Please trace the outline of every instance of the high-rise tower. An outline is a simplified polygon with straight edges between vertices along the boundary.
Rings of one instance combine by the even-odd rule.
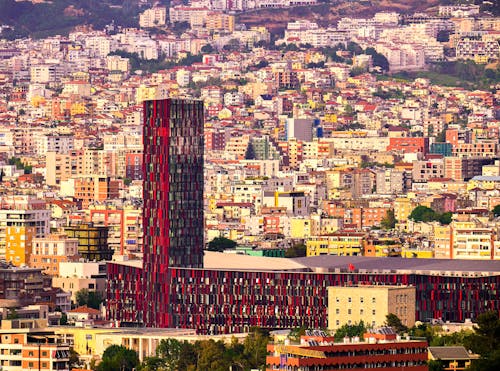
[[[143,216],[144,234],[143,278],[144,285],[143,318],[145,326],[164,327],[168,322],[169,305],[166,287],[171,278],[167,273],[170,267],[203,268],[204,225],[203,220],[203,136],[204,114],[202,101],[175,99],[144,101],[144,129],[143,133],[144,151],[143,180],[144,212]]]

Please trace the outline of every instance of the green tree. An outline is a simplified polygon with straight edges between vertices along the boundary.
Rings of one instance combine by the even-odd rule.
[[[301,327],[297,328],[291,329],[290,333],[288,334],[288,338],[293,341],[296,342],[300,342],[301,335],[302,336],[304,336],[307,329],[306,327]]]
[[[68,320],[67,315],[66,313],[62,313],[61,316],[60,320],[59,322],[61,326],[67,325],[68,324]]]
[[[143,362],[139,365],[138,370],[139,371],[163,371],[165,370],[164,366],[164,362],[160,357],[154,356],[152,357],[146,357]]]
[[[102,359],[97,368],[97,371],[131,371],[136,368],[139,364],[139,359],[137,354],[135,351],[125,348],[127,347],[116,345],[112,345],[106,349],[103,354]]]
[[[385,216],[382,220],[381,223],[382,228],[387,229],[394,229],[397,222],[396,217],[395,219],[395,214],[393,209],[388,209]]]
[[[208,340],[202,341],[200,343],[200,348],[199,357],[197,365],[197,370],[200,371],[204,370],[225,371],[229,369],[230,364],[224,356],[225,352],[225,344],[221,341],[217,341],[217,342],[212,339]]]
[[[444,371],[444,363],[440,360],[430,360],[428,361],[429,371]]]
[[[217,237],[208,243],[208,251],[215,251],[222,252],[227,249],[231,249],[237,246],[237,242],[234,241],[230,239],[223,237]]]
[[[8,320],[17,319],[19,318],[19,315],[16,310],[17,309],[11,308],[8,313],[7,316],[7,318]]]
[[[436,220],[436,212],[432,209],[426,206],[419,205],[414,209],[412,211],[409,217],[409,219],[411,219],[416,222],[428,222]]]
[[[249,141],[247,147],[245,154],[245,159],[248,160],[254,160],[256,157],[254,147],[251,141]]]
[[[357,43],[353,42],[349,42],[347,45],[347,50],[351,52],[354,55],[358,55],[363,53],[363,50]]]
[[[408,327],[403,324],[398,316],[392,313],[388,313],[390,314],[387,314],[385,324],[390,327],[394,328],[395,331],[399,333],[403,333],[408,331]]]
[[[351,325],[347,324],[345,324],[336,330],[336,331],[334,335],[334,340],[339,341],[346,337],[357,337],[355,336],[361,337],[363,336],[367,329],[367,328],[365,324],[362,320],[359,322]]]
[[[210,54],[215,52],[215,50],[211,44],[207,44],[203,46],[202,46],[200,50],[202,54]]]
[[[437,41],[442,42],[449,42],[450,35],[450,31],[446,30],[439,30],[437,34]]]
[[[305,244],[301,243],[302,244],[296,244],[289,248],[285,251],[285,256],[286,258],[290,258],[305,257],[307,253],[307,248]]]
[[[79,354],[71,347],[70,346],[69,353],[69,369],[72,369],[77,367],[80,363]]]
[[[89,290],[85,288],[76,292],[75,296],[77,305],[80,306],[86,305],[91,308],[98,309],[99,309],[100,305],[103,301],[103,299],[101,293],[96,291],[89,291]]]
[[[452,221],[452,212],[446,212],[444,213],[439,215],[438,220],[441,224],[445,224],[447,225],[451,223]]]
[[[163,365],[166,371],[174,371],[178,369],[179,362],[181,354],[182,344],[181,342],[175,339],[169,339],[160,340],[161,341],[156,350],[157,357],[158,357],[163,361]]]
[[[178,371],[183,371],[194,370],[197,363],[198,356],[199,350],[195,345],[185,341],[181,344],[180,359],[178,365]]]
[[[497,205],[493,208],[492,212],[495,217],[496,217],[500,216],[500,204],[498,205]]]
[[[244,350],[243,354],[246,364],[249,369],[263,369],[266,363],[267,347],[269,340],[269,335],[268,331],[257,327],[251,329],[250,333],[248,335],[245,339],[244,344]]]
[[[484,357],[485,357],[494,352],[500,350],[500,321],[498,311],[488,311],[478,316],[476,324],[474,328],[475,333],[473,337],[473,345],[472,350]]]

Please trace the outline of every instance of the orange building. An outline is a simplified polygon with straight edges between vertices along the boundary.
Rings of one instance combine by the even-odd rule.
[[[59,370],[69,370],[69,345],[57,343],[55,335],[47,335],[47,332],[36,329],[2,329],[2,335],[0,338],[0,365],[6,370],[42,370],[46,371]]]
[[[29,264],[33,239],[36,235],[36,227],[18,226],[6,227],[6,260],[17,266],[25,265]]]
[[[120,181],[111,179],[110,177],[94,176],[83,176],[75,179],[75,198],[81,201],[83,209],[87,209],[92,201],[104,201],[107,199],[119,198]]]
[[[417,153],[419,152],[425,155],[428,151],[429,145],[429,139],[422,137],[404,137],[400,138],[390,138],[389,146],[387,147],[387,151],[396,151],[404,153]]]
[[[395,334],[366,334],[366,341],[358,338],[347,338],[341,343],[335,343],[333,338],[320,331],[308,331],[308,336],[302,336],[300,345],[283,344],[267,344],[266,371],[279,370],[298,370],[305,371],[343,369],[359,370],[369,368],[375,370],[398,371],[406,370],[423,371],[428,371],[427,361],[428,357],[426,341],[415,341],[398,339]]]
[[[43,272],[50,275],[59,276],[59,263],[70,261],[77,261],[79,257],[78,252],[78,239],[74,238],[68,238],[68,236],[64,234],[51,234],[44,238],[34,238],[32,241],[32,249],[30,259],[30,266],[34,268],[39,268],[44,270]]]

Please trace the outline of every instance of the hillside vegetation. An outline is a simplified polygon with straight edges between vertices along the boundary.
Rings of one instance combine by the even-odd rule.
[[[57,34],[66,34],[77,25],[92,25],[96,29],[100,29],[114,21],[116,25],[127,26],[137,26],[137,16],[139,9],[135,1],[127,0],[123,1],[115,0],[104,2],[96,0],[55,0],[51,2],[35,4],[28,2],[17,2],[13,0],[0,0],[0,24],[13,25],[13,30],[4,31],[3,37],[11,39],[29,36],[39,38]]]

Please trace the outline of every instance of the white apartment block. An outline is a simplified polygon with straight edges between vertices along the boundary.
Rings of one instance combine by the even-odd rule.
[[[31,66],[30,71],[30,83],[39,83],[46,84],[51,82],[55,82],[57,77],[57,69],[55,65],[34,65],[36,66]]]
[[[458,59],[472,59],[478,62],[486,62],[492,59],[498,59],[500,56],[500,46],[498,40],[485,40],[484,37],[480,39],[466,38],[461,40],[457,43],[456,50],[456,55]]]
[[[111,52],[118,49],[118,43],[116,40],[106,36],[92,36],[85,39],[85,48],[90,51],[91,56],[104,58]]]
[[[110,55],[106,57],[106,68],[110,71],[114,71],[129,72],[130,68],[130,62],[128,58],[124,58],[117,55]]]
[[[438,11],[438,15],[443,16],[457,17],[459,18],[463,17],[467,17],[479,14],[480,9],[480,5],[465,4],[463,5],[449,5],[439,6]]]
[[[495,232],[490,228],[477,227],[474,222],[456,222],[452,224],[452,244],[451,248],[452,256],[449,258],[457,259],[491,260],[495,258],[495,242]]]
[[[210,9],[206,7],[196,8],[195,7],[179,6],[170,8],[170,14],[169,12],[170,19],[170,23],[179,22],[188,22],[191,26],[196,25],[200,26],[204,24],[204,21],[210,11]]]
[[[74,149],[74,135],[49,134],[48,134],[35,137],[35,150],[39,155],[44,156],[49,152],[53,152],[59,154],[64,154]]]
[[[160,26],[164,26],[166,22],[166,7],[155,7],[147,10],[140,14],[139,19],[139,23],[140,27],[145,28],[155,27]]]
[[[389,63],[389,69],[393,72],[403,70],[420,70],[424,68],[425,64],[425,53],[423,47],[419,45],[405,44],[383,43],[379,43],[375,45],[375,49],[386,57]]]

